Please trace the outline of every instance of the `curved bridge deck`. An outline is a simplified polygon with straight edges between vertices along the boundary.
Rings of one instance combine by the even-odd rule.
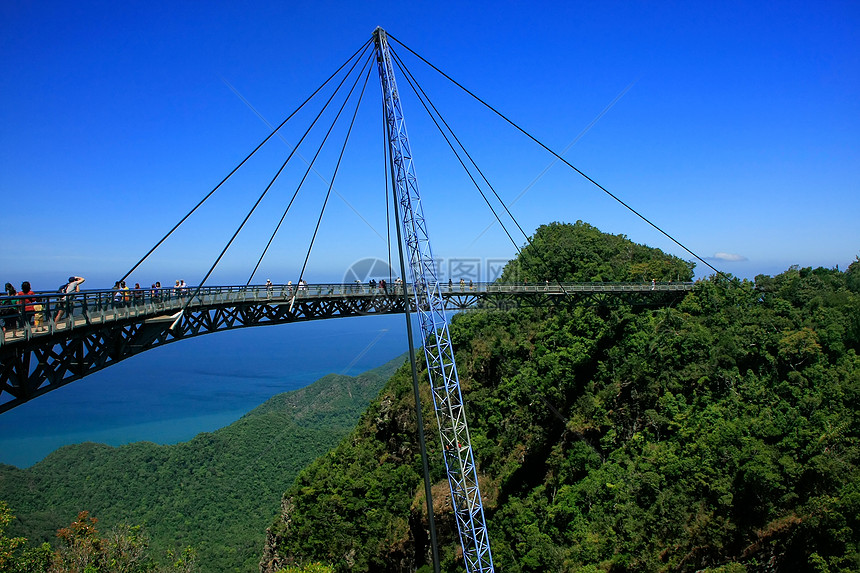
[[[28,400],[134,355],[158,346],[186,338],[230,329],[341,317],[401,313],[404,309],[402,285],[391,285],[385,290],[357,284],[316,284],[312,285],[222,286],[184,289],[111,291],[82,291],[65,300],[57,293],[36,292],[33,303],[39,305],[29,312],[22,301],[17,301],[13,315],[4,316],[6,324],[0,340],[0,412],[6,411]],[[523,306],[544,306],[556,304],[599,304],[618,299],[637,305],[666,305],[693,288],[692,283],[588,283],[536,284],[437,284],[447,311],[455,311],[478,307],[507,309]],[[411,285],[407,285],[410,303],[414,305]]]

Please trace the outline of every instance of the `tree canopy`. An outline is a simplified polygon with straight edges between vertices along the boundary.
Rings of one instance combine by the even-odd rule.
[[[577,571],[854,571],[860,568],[860,424],[857,417],[860,406],[860,301],[853,281],[856,262],[849,270],[793,268],[775,277],[758,276],[755,282],[723,276],[703,280],[676,306],[648,310],[618,304],[599,307],[555,307],[507,312],[478,310],[455,315],[451,329],[497,568],[510,572]],[[409,373],[404,369],[394,376],[348,438],[301,473],[284,496],[282,514],[270,528],[267,571],[320,559],[340,571],[407,571],[429,567],[428,538]],[[689,279],[692,265],[579,223],[545,225],[503,276],[543,280],[535,269],[554,268],[561,280],[630,280],[643,264],[652,269],[673,269],[655,278]],[[438,445],[430,439],[436,521],[440,531],[443,571],[463,570]],[[427,383],[422,389],[428,437],[436,434]]]
[[[539,227],[516,259],[507,265],[500,279],[501,282],[524,282],[541,283],[545,281],[578,282],[618,282],[639,281],[648,282],[654,279],[661,281],[691,281],[695,264],[667,254],[659,249],[635,243],[623,235],[614,235],[603,233],[588,223],[578,221],[574,224],[554,222]]]

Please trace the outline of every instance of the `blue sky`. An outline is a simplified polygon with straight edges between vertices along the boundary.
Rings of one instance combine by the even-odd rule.
[[[0,4],[0,59],[4,80],[0,96],[0,190],[3,198],[0,282],[30,280],[36,289],[53,290],[71,273],[89,278],[88,288],[106,287],[121,275],[270,131],[263,119],[277,125],[380,26],[519,123],[556,151],[569,147],[564,157],[720,269],[744,277],[777,273],[793,264],[846,268],[860,251],[860,39],[860,4],[841,2],[598,3],[554,2],[391,2],[205,3],[27,2],[14,0]],[[330,201],[306,276],[309,282],[339,280],[352,263],[365,257],[387,257],[378,79],[374,73],[335,188],[340,195]],[[480,235],[493,218],[453,160],[401,78],[406,118],[435,254],[443,260],[511,258],[515,250],[497,225]],[[143,283],[199,280],[291,148],[278,138],[130,279]],[[513,202],[553,160],[549,157],[394,45],[505,199]],[[545,222],[582,220],[689,259],[681,250],[570,170],[556,163],[511,208],[527,233]],[[284,282],[297,277],[326,185],[312,176],[256,278]],[[244,282],[294,187],[284,177],[209,282]],[[283,135],[292,144],[307,125],[307,113]],[[330,178],[340,136],[318,171]],[[300,149],[309,159],[315,148]]]

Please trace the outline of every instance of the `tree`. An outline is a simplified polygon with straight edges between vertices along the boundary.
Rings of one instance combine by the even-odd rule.
[[[330,566],[317,562],[302,566],[291,566],[281,570],[284,573],[334,573],[334,569]]]
[[[858,256],[849,266],[846,272],[846,286],[852,291],[856,293],[860,293],[860,256]]]
[[[538,228],[527,245],[523,248],[520,256],[505,267],[501,278],[502,282],[524,282],[541,283],[545,281],[591,282],[650,281],[654,279],[661,281],[688,281],[692,279],[694,263],[669,255],[658,249],[634,243],[625,236],[608,234],[587,223],[578,221],[574,224],[554,222]]]
[[[28,547],[28,539],[21,537],[10,538],[6,534],[6,529],[15,517],[5,501],[0,501],[0,571],[11,573],[40,573],[47,570],[51,559],[51,552],[50,545],[46,543],[34,548]]]
[[[193,573],[195,569],[195,552],[189,547],[179,554],[169,551],[167,555],[168,566],[159,568],[149,551],[149,539],[142,527],[121,524],[111,529],[105,538],[101,537],[96,527],[97,519],[90,516],[88,511],[83,511],[78,514],[78,519],[68,527],[58,530],[57,536],[64,545],[55,554],[49,573]]]
[[[95,526],[98,520],[90,516],[88,511],[81,511],[78,515],[78,519],[68,527],[58,530],[57,535],[64,545],[57,553],[53,568],[56,572],[85,573],[99,571],[104,563],[105,559],[105,547]]]

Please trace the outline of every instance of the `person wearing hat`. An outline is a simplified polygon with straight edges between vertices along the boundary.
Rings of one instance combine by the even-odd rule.
[[[54,321],[58,322],[65,312],[70,318],[72,316],[73,308],[72,298],[69,294],[80,291],[80,284],[86,280],[82,277],[74,276],[70,276],[66,285],[59,290],[64,295],[59,298],[57,312]]]

